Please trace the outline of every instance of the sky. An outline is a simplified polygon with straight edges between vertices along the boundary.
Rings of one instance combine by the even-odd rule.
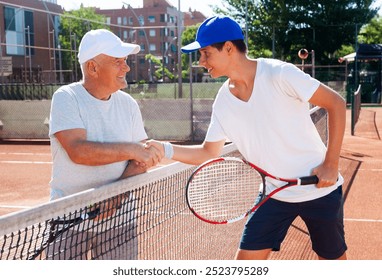
[[[78,9],[82,2],[85,7],[88,6],[97,7],[103,9],[117,9],[121,8],[124,2],[131,5],[134,8],[138,8],[143,6],[143,0],[57,0],[57,4],[61,5],[66,10]],[[192,10],[196,10],[201,12],[207,17],[214,15],[209,5],[221,5],[221,0],[180,0],[180,6],[182,11],[187,11],[191,7]],[[178,7],[178,0],[168,0],[174,7]]]
[[[381,10],[382,4],[382,0],[377,0],[374,5],[376,7],[380,7],[379,14],[382,15],[382,8]]]

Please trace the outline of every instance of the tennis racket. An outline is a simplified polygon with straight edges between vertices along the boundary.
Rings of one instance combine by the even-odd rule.
[[[317,176],[310,176],[291,179],[280,178],[272,175],[251,163],[243,159],[232,157],[222,157],[207,161],[196,168],[189,178],[186,187],[186,199],[188,207],[196,217],[205,222],[213,224],[225,224],[238,221],[246,217],[257,209],[276,193],[292,186],[302,185],[317,184],[319,180]],[[265,196],[265,180],[275,180],[284,184]]]
[[[53,219],[48,222],[48,230],[49,232],[45,241],[34,251],[32,255],[28,257],[29,261],[43,257],[43,254],[50,244],[54,243],[57,239],[72,228],[91,219],[95,224],[102,223],[108,219],[115,214],[117,210],[121,208],[124,202],[124,199],[129,198],[131,199],[131,195],[129,193],[125,193],[113,197],[106,200],[87,207],[79,213],[77,217],[71,218],[61,218]],[[93,224],[91,227],[95,226]]]
[[[29,260],[34,260],[40,256],[48,246],[52,243],[61,235],[65,232],[77,225],[87,220],[92,220],[96,218],[100,213],[100,209],[97,208],[93,210],[74,218],[70,219],[53,219],[49,221],[49,234],[47,239],[28,259]]]

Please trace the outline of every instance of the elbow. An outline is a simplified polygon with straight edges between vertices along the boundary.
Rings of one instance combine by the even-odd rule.
[[[69,152],[67,151],[68,156],[71,161],[76,164],[85,165],[86,165],[86,161],[85,161],[84,157],[81,156],[80,153],[71,151],[72,152]]]
[[[73,163],[83,165],[96,165],[89,160],[90,158],[89,156],[91,152],[86,149],[85,149],[80,145],[75,144],[66,148],[66,152],[69,158]]]

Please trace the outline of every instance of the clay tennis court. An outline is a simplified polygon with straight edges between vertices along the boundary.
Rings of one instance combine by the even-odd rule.
[[[347,242],[349,248],[347,254],[349,259],[358,260],[382,260],[382,184],[380,180],[382,173],[382,107],[362,107],[360,119],[357,125],[354,136],[350,136],[350,111],[348,111],[347,125],[340,163],[341,172],[345,178],[344,190],[345,200],[345,227]],[[0,184],[1,188],[0,199],[0,215],[22,210],[47,201],[49,197],[49,183],[51,168],[50,146],[48,142],[28,142],[14,141],[0,143]],[[271,259],[317,259],[312,251],[306,229],[300,220],[296,220],[289,232],[280,252],[272,254]]]

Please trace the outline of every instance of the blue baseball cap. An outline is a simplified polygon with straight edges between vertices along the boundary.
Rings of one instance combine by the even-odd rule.
[[[202,23],[198,29],[195,42],[189,44],[181,48],[182,53],[189,53],[210,45],[227,41],[230,41],[244,39],[244,35],[240,26],[236,21],[231,18],[227,16],[214,16],[207,19]]]

